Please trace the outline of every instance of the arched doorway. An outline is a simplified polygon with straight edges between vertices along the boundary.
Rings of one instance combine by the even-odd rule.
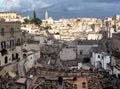
[[[19,55],[20,54],[16,53],[16,59],[18,59]]]
[[[63,79],[62,77],[58,77],[58,81],[59,85],[62,85]]]
[[[5,64],[9,63],[8,62],[8,57],[6,55],[5,60]]]

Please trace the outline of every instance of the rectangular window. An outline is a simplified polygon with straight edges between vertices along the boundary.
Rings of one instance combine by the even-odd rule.
[[[1,35],[4,36],[4,28],[1,28]]]
[[[6,43],[7,42],[3,41],[1,43],[1,48],[4,49],[6,48]]]
[[[80,50],[80,55],[84,54],[83,53],[83,52],[84,51]]]
[[[14,28],[11,28],[10,31],[11,34],[14,34]]]

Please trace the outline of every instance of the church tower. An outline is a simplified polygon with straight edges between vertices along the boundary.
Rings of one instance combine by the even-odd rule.
[[[48,20],[48,12],[46,10],[45,15],[45,20]]]

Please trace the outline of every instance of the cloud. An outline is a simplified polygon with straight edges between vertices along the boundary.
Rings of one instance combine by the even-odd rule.
[[[32,16],[31,13],[34,9],[35,9],[37,13],[41,13],[39,14],[38,14],[40,18],[43,17],[46,9],[48,10],[50,16],[54,18],[67,17],[85,17],[83,16],[88,17],[104,17],[111,16],[115,14],[119,14],[120,12],[120,8],[119,10],[120,6],[119,7],[120,3],[120,0],[0,0],[0,11],[16,11],[16,12],[21,14],[23,15],[27,15]]]
[[[47,1],[46,2],[42,0],[0,0],[0,6],[1,4],[0,9],[2,11],[11,11],[9,10],[13,11],[17,11],[15,10],[23,12],[28,11],[30,11],[36,9],[40,9],[49,7],[54,4],[51,2],[51,3]]]
[[[9,10],[13,10],[13,8],[20,8],[20,6],[19,2],[20,4],[19,0],[18,1],[12,0],[0,0],[0,10],[3,11]]]
[[[105,3],[116,3],[120,2],[120,0],[81,0],[84,2],[92,2]]]

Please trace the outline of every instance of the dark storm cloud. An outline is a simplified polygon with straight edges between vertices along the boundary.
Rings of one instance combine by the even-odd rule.
[[[35,8],[36,11],[38,16],[43,19],[44,18],[44,14],[46,10],[48,10],[49,16],[53,17],[55,19],[63,18],[80,17],[93,17],[102,18],[112,16],[116,14],[119,14],[120,12],[120,0],[0,0],[0,5],[1,3],[0,10],[3,11],[16,11],[21,14],[25,15],[29,16],[28,15],[32,16],[32,13]]]

